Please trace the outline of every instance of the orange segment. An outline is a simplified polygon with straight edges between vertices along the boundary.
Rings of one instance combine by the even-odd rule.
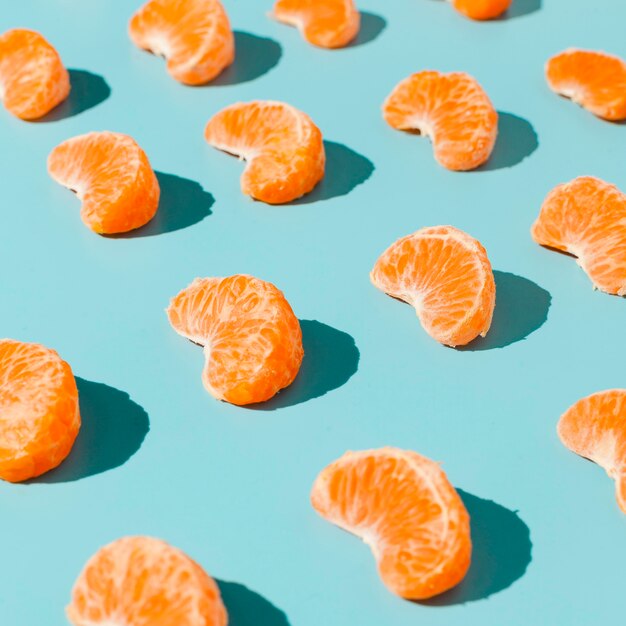
[[[216,582],[195,562],[181,551],[160,540],[148,537],[138,536],[122,538],[102,548],[88,561],[73,587],[71,601],[67,608],[67,616],[71,623],[77,626],[226,626],[228,619]]]
[[[572,100],[599,117],[614,121],[626,119],[626,64],[621,58],[602,52],[573,49],[569,49],[553,57],[547,62],[545,70],[547,82],[553,91]]]
[[[539,244],[569,253],[577,257],[577,262],[590,278],[595,288],[610,294],[626,295],[626,196],[614,186],[597,178],[585,176],[564,184],[559,185],[550,192],[544,201],[540,213],[531,230],[532,237]]]
[[[484,248],[478,241],[467,234],[451,226],[437,226],[424,228],[393,243],[378,259],[370,275],[372,283],[387,294],[411,304],[415,309],[423,327],[431,337],[443,344],[451,346],[465,345],[480,335],[485,336],[490,327],[495,305],[495,282],[490,263]]]
[[[0,35],[0,96],[7,110],[17,117],[28,120],[42,117],[68,97],[70,90],[70,82],[69,75],[56,50],[37,32],[24,29],[12,29]]]
[[[626,389],[614,389],[593,394],[578,401],[562,415],[558,424],[558,434],[563,444],[572,451],[600,465],[616,483],[616,495],[619,506],[626,514]]]
[[[12,482],[23,481],[40,475],[59,465],[69,454],[81,425],[77,386],[70,366],[54,351],[37,344],[25,343],[8,339],[0,339],[0,478]]]
[[[387,447],[376,450],[348,452],[321,472],[314,483],[311,495],[312,506],[324,519],[361,538],[370,547],[377,562],[379,573],[385,585],[394,593],[405,598],[418,600],[426,599],[449,590],[461,581],[469,568],[471,557],[471,545],[469,516],[461,499],[438,464],[414,452]]]
[[[458,72],[445,74],[434,71],[424,71],[412,75],[398,84],[383,103],[383,117],[392,128],[403,130],[416,130],[430,138],[434,147],[435,159],[444,167],[451,170],[470,170],[476,168],[487,161],[494,147],[497,135],[498,115],[488,97],[476,80],[467,74]]]
[[[468,17],[475,20],[487,20],[496,18],[502,15],[512,4],[512,0],[452,0],[452,4],[456,10]]]
[[[303,358],[302,335],[299,322],[283,294],[272,284],[247,275],[235,275],[227,278],[210,278],[198,279],[172,299],[167,312],[171,325],[177,333],[204,347],[205,365],[202,377],[205,388],[216,398],[238,405],[243,405],[265,401],[293,382],[299,370]]]
[[[345,46],[357,36],[360,26],[360,15],[353,0],[275,0],[273,15],[278,21],[297,27],[306,41],[316,46],[327,48],[337,48]]]
[[[48,158],[48,171],[51,177],[60,184],[73,190],[82,202],[81,217],[84,223],[95,232],[103,234],[121,233],[135,229],[147,223],[157,212],[160,193],[159,184],[145,153],[131,137],[119,133],[107,132],[91,132],[65,141],[52,150]]]
[[[228,16],[219,0],[150,0],[134,14],[129,23],[129,34],[136,46],[162,56],[167,60],[167,69],[171,76],[180,82],[191,85],[203,84],[212,80],[235,60],[235,43]]]
[[[248,163],[240,181],[243,193],[270,204],[280,204],[294,200],[311,191],[324,176],[325,156],[322,134],[318,128],[306,114],[285,103],[269,101],[255,101],[248,103],[236,103],[217,113],[207,124],[205,130],[206,141],[214,147],[245,159]]]

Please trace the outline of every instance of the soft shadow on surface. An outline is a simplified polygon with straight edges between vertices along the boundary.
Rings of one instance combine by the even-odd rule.
[[[515,511],[510,510],[492,501],[483,499],[459,489],[458,491],[468,511],[471,522],[471,535],[473,547],[471,566],[464,580],[455,588],[439,596],[420,603],[430,606],[446,606],[484,599],[507,588],[523,576],[532,559],[532,545],[529,528]]]
[[[476,171],[489,171],[513,167],[531,155],[539,146],[538,137],[532,125],[527,120],[512,114],[504,112],[498,112],[498,134],[495,147],[488,161]]]
[[[228,626],[290,626],[290,622],[284,612],[276,607],[263,597],[247,588],[242,584],[217,580],[221,595],[228,614]]]
[[[294,382],[267,402],[247,406],[257,410],[273,410],[299,404],[321,396],[344,385],[358,369],[360,354],[353,338],[348,334],[315,320],[300,320],[303,338],[304,358],[299,372]]]
[[[469,344],[458,348],[463,351],[478,351],[504,347],[522,340],[539,328],[546,322],[551,302],[551,294],[534,282],[520,276],[506,272],[494,271],[494,275],[496,286],[496,304],[491,327],[484,339],[480,337]]]
[[[509,19],[524,16],[541,10],[542,6],[542,0],[514,0],[511,6],[501,19]]]
[[[149,417],[143,408],[130,399],[128,394],[107,385],[76,377],[77,382],[82,425],[71,452],[62,464],[53,470],[29,482],[56,483],[69,482],[104,472],[122,465],[138,451],[149,430]]]
[[[98,105],[107,99],[111,93],[111,89],[106,81],[102,76],[84,70],[68,69],[70,77],[71,90],[67,99],[56,107],[45,116],[36,121],[45,123],[58,121],[75,116]]]
[[[131,238],[153,236],[175,231],[189,227],[201,221],[212,214],[211,209],[215,201],[212,194],[205,191],[199,183],[182,177],[156,171],[156,175],[159,183],[160,195],[158,210],[153,219],[144,226],[138,229],[124,233],[107,236],[113,238]]]
[[[387,22],[382,16],[364,11],[361,11],[361,23],[359,32],[354,41],[350,43],[348,47],[354,47],[367,44],[375,40],[387,26]]]
[[[223,71],[223,72],[206,86],[223,86],[234,85],[251,81],[263,76],[277,65],[282,55],[282,49],[279,43],[272,39],[261,37],[246,32],[234,31],[236,55],[234,63]]]
[[[311,192],[290,204],[306,204],[330,199],[336,197],[347,195],[370,178],[375,169],[374,165],[370,160],[342,144],[329,141],[324,141],[326,157],[325,176]]]

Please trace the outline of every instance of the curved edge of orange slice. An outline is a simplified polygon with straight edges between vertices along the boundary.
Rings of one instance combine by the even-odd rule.
[[[502,16],[510,7],[513,0],[452,0],[453,7],[468,18],[479,21],[491,20]]]

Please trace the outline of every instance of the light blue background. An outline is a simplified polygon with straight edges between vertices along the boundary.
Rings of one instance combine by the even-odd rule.
[[[240,46],[240,63],[215,85],[188,89],[168,77],[162,60],[135,49],[126,35],[127,21],[139,3],[133,0],[4,0],[0,13],[0,31],[16,26],[38,29],[55,45],[74,76],[76,96],[47,122],[25,124],[0,109],[0,289],[0,334],[57,348],[79,378],[84,428],[73,454],[59,470],[32,484],[0,484],[0,623],[12,626],[62,626],[71,586],[87,558],[102,545],[125,534],[151,534],[183,548],[221,582],[233,626],[379,626],[384,625],[589,626],[623,619],[625,526],[604,471],[563,449],[554,432],[559,415],[578,398],[601,389],[624,385],[624,300],[594,292],[574,260],[539,248],[528,231],[547,192],[556,184],[589,173],[625,187],[624,154],[626,126],[603,122],[547,90],[542,69],[547,57],[569,46],[597,48],[626,56],[623,0],[518,0],[510,17],[487,24],[462,19],[447,3],[433,0],[361,0],[366,32],[360,45],[333,52],[311,48],[294,30],[269,20],[270,0],[225,0]],[[463,587],[436,602],[418,605],[392,596],[379,581],[368,548],[317,517],[308,503],[309,489],[318,471],[345,451],[384,445],[413,449],[442,462],[452,482],[464,491],[476,535],[474,565]],[[195,277],[237,273],[252,273],[282,288],[303,323],[307,356],[298,382],[264,410],[239,408],[214,401],[201,387],[202,351],[170,330],[164,311],[170,298]],[[423,226],[449,223],[469,232],[486,246],[498,278],[498,304],[491,336],[472,350],[444,349],[423,332],[411,308],[381,294],[369,283],[368,271],[387,244]],[[240,162],[205,145],[202,128],[211,115],[236,100],[266,99],[285,100],[311,114],[330,144],[327,182],[305,202],[279,208],[256,203],[239,194]],[[78,201],[46,174],[46,155],[60,141],[83,132],[106,129],[132,134],[161,175],[164,198],[160,221],[132,237],[102,238],[82,226]],[[380,116],[380,103],[400,79],[423,68],[469,71],[484,86],[502,116],[501,137],[486,171],[451,174],[435,164],[428,140],[389,129]]]

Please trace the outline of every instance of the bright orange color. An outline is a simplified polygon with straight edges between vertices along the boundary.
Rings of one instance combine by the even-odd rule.
[[[327,48],[338,48],[348,45],[357,35],[360,28],[360,15],[353,0],[275,0],[273,15],[278,21],[297,27],[306,41],[316,46]]]
[[[616,497],[621,510],[626,514],[626,389],[614,389],[593,394],[578,401],[561,416],[558,426],[558,435],[565,446],[574,452],[600,465],[616,483]]]
[[[443,167],[452,170],[470,170],[478,167],[487,161],[495,145],[498,127],[498,115],[487,95],[475,79],[464,73],[459,72],[444,74],[434,71],[421,71],[398,83],[383,104],[383,117],[392,128],[403,130],[416,130],[432,139],[435,158]]]
[[[534,240],[541,245],[569,253],[577,257],[577,262],[590,278],[595,288],[608,293],[622,296],[626,295],[626,196],[614,186],[594,177],[584,176],[567,183],[559,185],[550,192],[544,201],[538,218],[532,226],[531,233]]]
[[[131,137],[119,133],[107,132],[92,132],[68,139],[53,149],[48,158],[48,172],[55,181],[73,190],[82,202],[81,217],[84,223],[95,232],[103,234],[121,233],[141,227],[155,215],[158,207],[160,192],[158,181],[145,153]]]
[[[69,454],[80,428],[81,422],[76,383],[70,367],[55,351],[40,345],[7,339],[0,339],[0,478],[12,482],[23,481],[40,475],[58,466]]]
[[[379,574],[385,584],[393,593],[408,599],[423,600],[444,592],[455,586],[463,579],[470,565],[472,547],[471,542],[469,516],[461,499],[438,464],[414,452],[386,447],[381,449],[347,453],[323,470],[316,479],[311,494],[312,505],[323,518],[360,538],[370,547],[377,562]]]
[[[468,17],[475,20],[488,20],[496,18],[502,15],[511,5],[513,0],[451,0],[453,5],[456,10]]]
[[[0,96],[7,110],[19,118],[30,120],[42,117],[68,97],[70,90],[70,82],[69,75],[56,50],[37,32],[24,29],[12,29],[0,35]]]
[[[450,346],[465,345],[480,335],[484,337],[490,327],[495,305],[495,283],[491,265],[484,248],[478,241],[467,234],[451,226],[438,226],[424,228],[393,243],[378,259],[370,275],[372,283],[378,288],[391,296],[407,302],[414,307],[423,327],[430,336],[441,343]]]
[[[266,401],[294,381],[303,359],[302,335],[299,322],[283,294],[272,284],[247,275],[235,275],[225,278],[210,278],[198,279],[172,299],[167,312],[171,325],[177,333],[204,347],[205,353],[205,365],[202,376],[205,387],[215,398],[239,405]]]
[[[241,179],[241,186],[243,193],[270,204],[279,204],[292,201],[311,191],[324,176],[325,156],[322,134],[318,128],[306,114],[285,103],[269,101],[254,101],[249,103],[236,103],[218,112],[207,124],[205,130],[206,141],[214,147],[242,158],[248,162]]]
[[[100,549],[87,563],[74,585],[71,602],[67,608],[68,619],[76,626],[227,626],[228,618],[216,582],[195,562],[180,550],[173,547],[161,540],[143,536],[122,538]]]
[[[204,84],[214,79],[228,66],[233,63],[235,56],[235,43],[229,20],[220,0],[150,0],[134,14],[129,23],[129,33],[132,40],[138,47],[164,57],[167,61],[167,69],[171,76],[178,81],[190,85]]]
[[[604,119],[614,121],[626,119],[626,63],[619,57],[602,52],[569,49],[554,56],[547,62],[545,70],[547,82],[553,91],[572,100],[597,116]]]

